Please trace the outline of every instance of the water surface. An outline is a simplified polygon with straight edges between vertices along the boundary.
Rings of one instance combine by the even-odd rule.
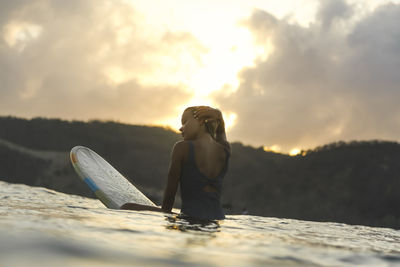
[[[226,221],[212,223],[190,222],[175,216],[152,212],[140,211],[110,210],[97,200],[57,192],[43,188],[0,182],[0,266],[141,266],[145,265],[160,266],[266,266],[400,266],[400,231],[391,229],[349,225],[337,223],[324,223],[244,215],[240,216],[227,216]]]

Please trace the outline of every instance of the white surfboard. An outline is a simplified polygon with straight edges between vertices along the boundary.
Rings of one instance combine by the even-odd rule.
[[[150,200],[103,158],[89,148],[81,146],[77,146],[71,149],[70,155],[71,161],[74,168],[78,175],[88,186],[105,206],[112,209],[119,209],[124,203],[134,203],[153,206],[157,206]]]

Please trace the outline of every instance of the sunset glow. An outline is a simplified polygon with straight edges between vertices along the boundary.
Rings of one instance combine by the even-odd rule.
[[[274,145],[270,146],[265,146],[263,147],[264,151],[268,152],[272,152],[279,153],[281,152],[281,147],[278,145]]]
[[[294,149],[290,150],[289,155],[291,156],[295,156],[301,153],[301,150],[298,148],[292,148]]]
[[[237,114],[233,113],[228,113],[224,120],[225,122],[225,127],[227,132],[229,132],[231,128],[233,128],[235,125],[237,117]]]
[[[229,139],[257,147],[264,146],[264,150],[297,155],[300,151],[336,141],[376,139],[399,140],[398,116],[400,108],[395,99],[399,98],[398,83],[399,55],[394,48],[398,47],[400,0],[340,0],[335,1],[303,0],[191,1],[100,0],[92,1],[29,1],[0,2],[0,8],[4,16],[0,23],[0,55],[1,67],[0,115],[28,117],[41,116],[72,120],[114,120],[131,124],[164,126],[176,130],[180,128],[180,116],[187,106],[207,105],[218,108],[223,112]]]

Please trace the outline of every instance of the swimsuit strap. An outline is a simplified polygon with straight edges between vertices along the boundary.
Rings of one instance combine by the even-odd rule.
[[[189,155],[188,159],[189,163],[191,163],[198,172],[200,172],[205,180],[210,181],[213,183],[218,182],[218,180],[221,180],[226,173],[228,169],[230,154],[228,150],[224,148],[224,150],[226,153],[225,165],[218,176],[216,178],[218,179],[213,178],[209,178],[202,173],[201,172],[198,168],[195,159],[194,147],[194,143],[193,141],[189,141]]]

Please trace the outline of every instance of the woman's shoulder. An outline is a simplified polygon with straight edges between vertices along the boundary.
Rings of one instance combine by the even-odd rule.
[[[174,144],[174,148],[172,149],[184,150],[188,148],[189,146],[189,142],[191,141],[181,140],[179,141]]]
[[[182,140],[177,142],[176,142],[173,147],[172,154],[179,157],[184,158],[185,158],[186,160],[189,149],[189,145],[190,141]]]

